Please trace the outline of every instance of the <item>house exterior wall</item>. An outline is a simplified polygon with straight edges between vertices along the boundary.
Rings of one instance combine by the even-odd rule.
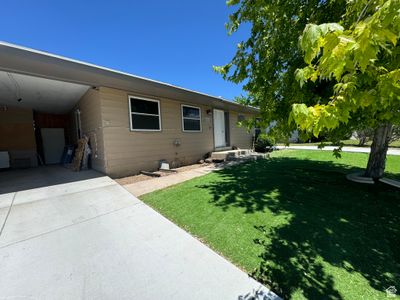
[[[165,99],[156,99],[160,101],[161,125],[161,131],[157,132],[134,131],[130,131],[130,127],[128,103],[128,95],[137,96],[145,96],[114,89],[106,88],[100,88],[100,92],[103,122],[104,141],[105,145],[107,161],[106,173],[113,177],[119,177],[138,173],[142,170],[154,170],[158,169],[160,160],[165,159],[173,166],[178,166],[193,163],[200,159],[208,152],[213,151],[213,138],[212,115],[207,115],[206,110],[212,108],[205,106],[200,106],[202,118],[202,132],[191,133],[182,131],[181,118],[181,102]],[[179,146],[174,145],[175,140],[179,142]]]
[[[128,95],[153,99],[149,96],[100,86],[99,93],[101,107],[102,129],[104,141],[105,172],[112,177],[119,177],[136,174],[143,170],[149,171],[158,169],[160,160],[165,159],[174,167],[194,163],[203,158],[205,154],[214,150],[213,118],[211,113],[207,114],[207,110],[212,112],[212,107],[204,105],[196,105],[164,98],[154,98],[160,101],[161,131],[130,131]],[[183,132],[182,128],[181,105],[184,104],[200,107],[202,132]],[[230,120],[231,144],[241,148],[249,148],[251,144],[251,134],[247,133],[245,129],[236,127],[237,121],[237,113],[230,110]],[[175,145],[176,140],[180,145]]]
[[[71,117],[73,126],[73,135],[76,139],[76,131],[75,110],[79,108],[81,123],[81,131],[82,135],[86,135],[88,137],[92,152],[91,158],[92,168],[101,172],[106,173],[106,167],[103,136],[102,119],[101,111],[100,92],[94,89],[89,89],[82,97],[74,109],[71,113]]]
[[[4,106],[0,111],[0,151],[8,151],[10,156],[10,163],[11,167],[34,167],[38,165],[36,154],[36,145],[35,134],[33,124],[33,111],[30,109],[23,109],[14,107]]]
[[[238,121],[238,115],[242,115],[246,118],[244,119],[249,119],[253,116],[250,114],[239,113],[231,110],[230,112],[229,110],[230,140],[230,144],[231,146],[235,146],[242,149],[251,149],[252,147],[253,141],[252,141],[254,133],[254,129],[252,129],[249,133],[245,127],[240,127],[237,125]]]

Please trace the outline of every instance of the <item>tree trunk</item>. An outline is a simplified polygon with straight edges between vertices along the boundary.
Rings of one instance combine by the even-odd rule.
[[[367,168],[365,174],[366,177],[370,177],[375,180],[380,178],[383,176],[385,168],[386,158],[389,142],[392,132],[392,123],[381,124],[381,125],[375,129],[374,134],[373,141],[371,147],[371,151],[369,156]]]
[[[367,140],[367,137],[363,136],[359,138],[359,141],[358,146],[364,146]]]

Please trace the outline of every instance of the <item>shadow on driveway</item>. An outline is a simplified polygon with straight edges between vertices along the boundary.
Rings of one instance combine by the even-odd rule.
[[[32,168],[9,170],[0,170],[0,194],[16,192],[37,188],[72,182],[96,178],[104,176],[104,175],[93,170],[86,170],[78,172],[75,172],[62,166],[56,165],[52,165],[48,166],[44,166]]]

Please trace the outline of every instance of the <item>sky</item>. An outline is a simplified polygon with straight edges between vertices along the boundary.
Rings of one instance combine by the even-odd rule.
[[[69,0],[65,1],[17,0],[3,0],[0,15],[0,40],[43,51],[91,63],[212,95],[230,99],[243,94],[241,86],[223,80],[221,76],[213,71],[212,66],[228,63],[235,53],[237,43],[248,37],[248,28],[244,28],[232,36],[228,36],[225,26],[232,9],[226,6],[225,0],[204,0],[200,1],[186,0],[138,0],[124,1],[120,0],[104,1]]]

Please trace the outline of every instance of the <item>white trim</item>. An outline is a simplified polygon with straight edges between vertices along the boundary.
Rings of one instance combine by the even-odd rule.
[[[160,101],[156,99],[144,98],[144,97],[129,95],[128,96],[129,115],[130,131],[141,131],[154,132],[158,132],[162,131],[161,116]],[[154,117],[158,116],[159,120],[159,129],[133,129],[132,125],[132,115],[135,115],[133,114],[141,115],[154,116]],[[153,102],[156,102],[158,105],[158,115],[154,114],[141,113],[133,112],[131,110],[131,99],[135,99]]]
[[[197,133],[202,132],[202,117],[201,108],[199,107],[185,104],[181,104],[181,119],[182,131],[184,132],[193,133]],[[200,130],[185,130],[184,127],[184,119],[186,119],[200,121]],[[184,117],[183,112],[183,107],[187,107],[194,108],[199,110],[199,118]]]
[[[141,115],[148,116],[159,116],[159,114],[153,114],[143,113],[135,112],[131,112],[131,114]],[[146,101],[148,100],[143,100]],[[134,99],[136,99],[135,97]],[[140,100],[142,100],[141,98]]]

